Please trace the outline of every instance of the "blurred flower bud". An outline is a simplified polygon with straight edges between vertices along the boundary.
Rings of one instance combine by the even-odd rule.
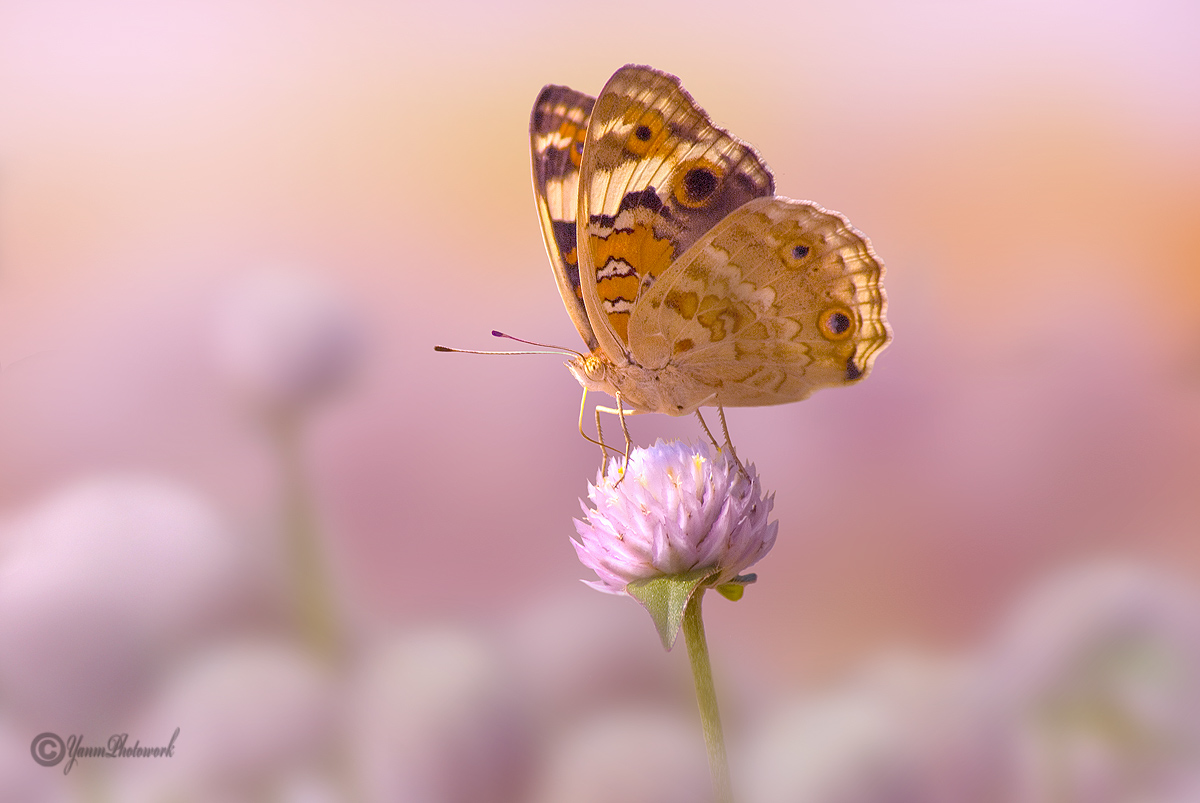
[[[553,729],[615,706],[629,706],[637,702],[676,700],[690,711],[696,706],[690,685],[681,682],[677,666],[663,659],[660,643],[644,626],[643,614],[633,606],[615,605],[583,588],[572,588],[568,594],[540,599],[512,622],[506,642],[516,671],[515,678],[540,726]]]
[[[131,729],[143,743],[166,742],[177,727],[180,731],[174,756],[167,760],[118,765],[120,800],[129,801],[179,800],[186,801],[279,799],[285,789],[291,794],[307,789],[314,793],[323,789],[316,779],[297,787],[296,779],[308,771],[328,763],[336,744],[339,696],[329,671],[306,651],[290,644],[250,640],[223,645],[203,654],[170,679],[147,712]]]
[[[1022,783],[1032,797],[1051,793],[1096,801],[1155,800],[1200,771],[1200,595],[1173,576],[1144,567],[1114,562],[1076,568],[1049,579],[1022,599],[987,651],[994,676],[993,685],[1009,707],[1022,742]]]
[[[526,724],[512,692],[513,684],[488,646],[469,634],[450,630],[431,630],[405,635],[379,645],[367,657],[353,685],[355,696],[352,717],[351,748],[366,803],[389,803],[393,801],[420,801],[424,803],[512,803],[519,800],[526,777],[529,743]]]
[[[714,798],[702,738],[693,721],[675,714],[640,707],[636,709],[611,711],[587,720],[557,736],[551,744],[533,797],[534,803],[704,803]]]
[[[67,731],[113,726],[115,717],[139,697],[173,651],[236,604],[242,578],[237,545],[214,511],[190,491],[166,479],[112,476],[83,481],[62,490],[6,523],[0,532],[6,550],[0,562],[0,693],[8,706],[35,727]]]
[[[331,395],[345,383],[359,356],[362,337],[359,321],[332,289],[313,278],[301,274],[278,271],[256,273],[243,277],[240,284],[232,288],[219,312],[215,334],[216,358],[232,386],[251,403],[272,412],[292,412],[307,408]]]
[[[947,803],[1006,801],[1007,743],[994,700],[968,665],[897,654],[878,662],[837,690],[780,706],[764,721],[750,740],[743,769],[735,777],[744,779],[745,800],[754,803],[894,803],[900,801]]]

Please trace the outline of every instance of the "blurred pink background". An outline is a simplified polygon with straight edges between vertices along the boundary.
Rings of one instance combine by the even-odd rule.
[[[954,650],[989,629],[1024,588],[1051,571],[1103,556],[1148,563],[1200,581],[1200,6],[1185,2],[843,2],[416,4],[377,2],[75,2],[6,0],[0,15],[0,511],[13,516],[66,483],[104,471],[154,472],[188,484],[246,534],[269,528],[278,490],[269,450],[222,379],[211,350],[213,319],[228,288],[258,269],[302,270],[329,285],[361,323],[363,353],[352,383],[311,421],[306,452],[318,518],[350,609],[395,628],[442,621],[490,622],[554,599],[593,596],[567,539],[599,454],[574,431],[580,390],[557,358],[434,354],[433,344],[495,349],[490,329],[578,348],[547,263],[531,198],[527,130],[530,104],[546,82],[596,93],[617,66],[638,61],[675,73],[716,122],[756,145],[775,172],[779,192],[843,211],[883,257],[894,339],[865,383],[783,407],[728,411],[733,442],[775,492],[780,538],[743,601],[706,606],[713,651],[783,684],[817,683],[838,676],[888,644]],[[701,436],[693,420],[651,416],[632,421],[636,441]],[[650,645],[656,636],[630,600],[602,600],[621,609]]]

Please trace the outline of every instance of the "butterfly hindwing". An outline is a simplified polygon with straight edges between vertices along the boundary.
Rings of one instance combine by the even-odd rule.
[[[598,345],[583,302],[576,244],[578,186],[585,133],[595,98],[562,86],[548,85],[540,93],[533,107],[530,123],[530,135],[534,191],[545,243],[565,306],[581,336],[592,350]]]
[[[677,77],[646,67],[629,65],[617,71],[598,96],[588,126],[580,170],[578,212],[578,253],[584,305],[599,344],[614,361],[629,361],[629,318],[640,298],[679,256],[720,220],[750,200],[774,194],[772,174],[752,147],[717,127],[682,88]]]
[[[883,268],[866,241],[842,216],[810,203],[783,198],[762,198],[745,205],[721,221],[664,273],[634,310],[630,324],[630,349],[641,365],[658,368],[671,365],[696,385],[696,403],[713,393],[726,406],[752,406],[801,400],[820,388],[848,384],[864,377],[891,336],[885,321],[885,300],[880,284]]]

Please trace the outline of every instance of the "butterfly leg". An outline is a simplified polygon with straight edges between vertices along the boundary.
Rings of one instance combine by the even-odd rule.
[[[629,457],[632,445],[632,440],[625,417],[629,414],[635,414],[637,410],[625,410],[620,395],[616,394],[617,406],[613,408],[596,406],[596,422],[598,435],[600,431],[600,413],[616,414],[619,418],[625,440],[624,460],[621,469],[621,478],[617,480],[617,485],[623,480],[629,461]],[[611,448],[602,444],[603,448],[607,449]],[[604,456],[607,457],[607,451]]]
[[[718,401],[717,405],[720,419],[725,440],[724,448],[715,438],[708,427],[701,414],[698,407],[696,413],[698,419],[703,429],[713,444],[719,451],[723,451],[726,446],[734,462],[743,475],[749,476],[737,456],[730,438],[723,408]]]
[[[717,406],[726,446],[728,447],[730,455],[740,471],[745,476],[749,478],[748,473],[738,458],[730,438],[723,407],[718,400]]]
[[[617,408],[596,406],[596,438],[583,431],[583,410],[587,409],[588,391],[584,388],[583,397],[580,401],[580,436],[589,443],[593,443],[600,447],[600,475],[604,478],[605,470],[605,463],[608,459],[608,453],[619,454],[617,450],[604,442],[604,431],[600,425],[600,413],[610,413],[620,418],[620,428],[625,434],[625,459],[620,471],[620,477],[617,481],[617,486],[625,476],[625,469],[629,467],[629,453],[632,442],[629,436],[629,426],[625,424],[625,414],[636,412],[626,410],[620,403],[620,397],[617,398]]]
[[[607,460],[609,447],[604,443],[603,439],[600,412],[599,407],[594,411],[595,419],[595,424],[597,435],[597,441],[601,448],[602,452],[602,460],[601,469],[603,473],[605,463]]]
[[[713,446],[719,450],[721,449],[721,445],[714,437],[703,418],[699,408],[697,408],[695,412],[699,422],[706,435],[708,436]]]
[[[622,468],[622,480],[628,467],[631,446],[631,439],[626,420],[625,413],[619,392],[618,392],[615,397],[617,402],[618,415],[625,440],[625,447],[624,460]]]
[[[591,437],[583,431],[583,421],[586,405],[587,389],[585,388],[581,399],[581,403],[578,421],[578,430],[580,434],[586,441],[600,446],[602,450],[602,466],[607,457],[607,452],[609,448],[603,443],[599,420],[599,413],[597,410],[596,423],[599,440]]]

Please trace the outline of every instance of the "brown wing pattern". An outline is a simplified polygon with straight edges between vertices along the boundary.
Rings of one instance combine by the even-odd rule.
[[[648,67],[629,65],[616,72],[599,95],[591,115],[582,158],[578,213],[583,220],[579,250],[584,302],[601,345],[614,356],[628,354],[628,325],[633,306],[673,261],[719,221],[753,198],[774,195],[773,177],[754,148],[714,125],[674,77]]]
[[[595,349],[598,344],[585,308],[581,289],[576,242],[578,186],[585,134],[595,98],[562,86],[546,85],[538,96],[531,113],[530,132],[534,191],[545,243],[564,304],[578,331],[590,349]]]
[[[881,284],[883,267],[864,238],[842,216],[811,203],[782,198],[767,198],[754,201],[731,214],[674,264],[637,307],[631,322],[630,346],[643,366],[660,370],[670,364],[702,388],[711,388],[726,406],[752,406],[801,400],[820,388],[848,384],[864,378],[892,335],[885,321],[886,301]],[[699,388],[694,395],[704,399],[709,393]]]

